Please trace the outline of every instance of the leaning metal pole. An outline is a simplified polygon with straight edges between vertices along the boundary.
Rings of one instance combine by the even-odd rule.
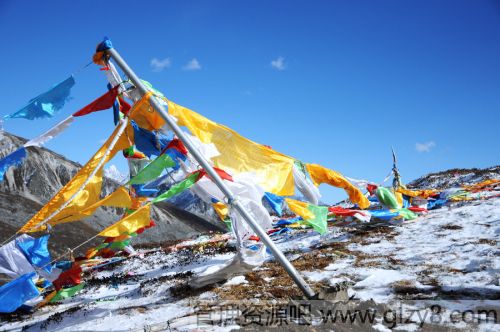
[[[151,98],[150,103],[165,121],[170,128],[183,143],[196,160],[207,173],[237,211],[241,215],[276,258],[307,298],[311,299],[315,295],[313,291],[294,267],[286,258],[282,252],[278,249],[264,230],[259,226],[225,184],[218,174],[202,155],[196,149],[189,138],[185,134],[160,103],[155,98]],[[148,91],[142,82],[114,48],[105,51],[116,63],[128,77],[140,92],[141,96],[147,93]]]

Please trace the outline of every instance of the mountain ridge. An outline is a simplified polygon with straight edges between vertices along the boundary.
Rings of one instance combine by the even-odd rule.
[[[28,147],[27,157],[19,167],[11,167],[5,174],[0,186],[0,241],[4,241],[12,235],[14,230],[18,230],[76,174],[82,165],[46,148]],[[160,243],[167,241],[187,238],[210,231],[225,231],[224,224],[207,220],[198,215],[183,211],[170,204],[166,203],[153,206],[151,217],[157,224],[154,231],[146,231],[140,236],[134,239],[134,243]],[[102,229],[117,221],[123,213],[123,208],[100,207],[94,215],[81,221],[58,225],[51,230],[57,241],[51,241],[51,249],[57,252],[63,252],[68,247],[72,247],[94,236]],[[0,157],[4,157],[24,144],[28,140],[4,131],[0,133]],[[104,176],[102,192],[104,196],[115,190],[121,184]],[[97,239],[81,249],[83,250],[101,241]]]

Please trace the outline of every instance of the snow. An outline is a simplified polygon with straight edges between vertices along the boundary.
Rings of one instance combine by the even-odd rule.
[[[128,174],[123,173],[119,170],[117,166],[113,164],[111,164],[111,165],[105,168],[104,171],[104,176],[111,179],[116,181],[121,184],[123,184],[127,182],[129,178]]]
[[[244,284],[248,284],[248,281],[246,281],[245,276],[236,276],[227,281],[223,286],[231,286]]]
[[[278,246],[292,262],[298,261],[303,253],[314,253],[315,257],[332,259],[324,268],[300,271],[308,282],[334,285],[345,283],[349,284],[348,295],[359,301],[371,300],[391,308],[401,304],[402,296],[412,296],[413,292],[399,293],[398,288],[409,289],[426,296],[441,306],[446,314],[456,310],[476,310],[481,304],[498,307],[500,262],[500,198],[454,203],[450,206],[435,210],[414,220],[396,224],[383,224],[384,232],[376,225],[360,237],[356,227],[330,228],[330,232],[322,236],[311,230],[298,230],[274,239]],[[11,322],[1,322],[0,329],[37,331],[41,329],[65,331],[159,330],[175,329],[189,331],[198,329],[197,313],[193,301],[222,301],[214,290],[202,291],[192,296],[176,289],[188,280],[191,273],[195,274],[208,268],[215,270],[234,256],[234,252],[210,254],[194,252],[184,247],[202,245],[214,240],[212,236],[204,236],[181,243],[171,252],[160,249],[138,250],[139,254],[101,271],[94,271],[89,278],[104,281],[99,284],[89,284],[79,294],[58,304],[42,307],[33,314]],[[251,279],[244,276],[236,276],[217,286],[226,289],[237,286],[252,287]],[[462,322],[452,323],[443,321],[443,325],[461,329],[492,330],[492,324],[472,325]],[[420,329],[420,320],[397,326],[399,331],[415,331]],[[218,331],[236,329],[238,325],[230,324],[226,326],[206,326]],[[387,332],[388,326],[379,320],[372,325],[375,330]],[[343,245],[326,253],[315,250],[330,245]],[[428,302],[416,296],[416,305]],[[274,281],[276,277],[265,277],[266,284]],[[125,278],[125,281],[115,282],[113,278]],[[431,325],[429,315],[423,321]],[[423,316],[430,312],[418,312]]]

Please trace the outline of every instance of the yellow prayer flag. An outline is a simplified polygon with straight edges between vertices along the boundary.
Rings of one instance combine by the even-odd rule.
[[[127,189],[123,187],[119,187],[119,188],[109,195],[90,206],[81,211],[80,211],[73,215],[70,215],[60,220],[60,222],[68,222],[73,221],[80,220],[87,217],[92,215],[100,206],[106,206],[128,208],[132,208],[132,201]]]
[[[190,131],[204,143],[213,143],[221,155],[213,158],[216,167],[236,174],[247,172],[254,174],[256,182],[260,185],[267,191],[279,195],[294,195],[294,183],[292,169],[294,162],[293,158],[289,157],[263,145],[254,142],[242,136],[233,130],[208,119],[193,111],[169,101],[168,102],[168,113],[178,119],[178,125],[187,127]]]
[[[470,185],[466,185],[462,187],[465,189],[470,190],[478,190],[491,185],[496,185],[494,184],[500,183],[500,179],[487,179],[489,180],[482,181],[482,182]]]
[[[407,196],[414,197],[418,197],[427,198],[437,193],[438,191],[430,189],[428,190],[411,190],[400,187],[395,191],[398,193],[403,194]]]
[[[129,114],[130,119],[134,120],[137,124],[140,127],[151,131],[160,129],[165,123],[165,121],[153,107],[151,106],[149,101],[153,94],[153,93],[149,91],[138,101],[134,105]]]
[[[229,214],[227,206],[224,203],[220,202],[215,202],[217,203],[212,203],[212,205],[214,208],[220,219],[223,221],[227,218],[228,214]]]
[[[296,200],[289,198],[285,198],[285,200],[289,207],[291,211],[303,218],[304,220],[308,220],[313,219],[316,217],[313,212],[308,209],[309,204],[301,201]]]
[[[362,210],[370,206],[370,202],[363,194],[360,190],[353,185],[342,175],[334,170],[328,169],[320,165],[316,164],[306,164],[306,168],[309,173],[314,184],[318,186],[323,183],[326,183],[332,186],[344,189],[348,193],[349,198],[352,202],[357,204]]]
[[[114,224],[110,226],[98,234],[99,236],[108,237],[117,237],[125,233],[129,234],[134,232],[139,229],[150,225],[150,209],[151,205],[147,204]]]
[[[132,143],[126,134],[121,134],[115,145],[110,149],[113,141],[120,131],[121,126],[117,126],[111,135],[99,150],[59,192],[21,228],[20,232],[31,232],[41,230],[37,226],[66,203],[73,195],[77,194],[66,207],[65,207],[47,222],[51,225],[55,225],[65,218],[77,214],[81,211],[89,207],[99,200],[102,186],[102,170],[105,163],[111,159],[119,151],[129,147]],[[95,174],[81,190],[81,188],[101,162],[101,160],[105,160]]]
[[[396,199],[398,206],[398,208],[402,208],[403,206],[403,195],[400,193],[396,191],[392,190]]]

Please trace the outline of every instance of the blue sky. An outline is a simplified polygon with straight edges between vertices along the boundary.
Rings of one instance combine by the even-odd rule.
[[[488,167],[499,163],[500,147],[500,3],[496,1],[189,1],[128,2],[66,1],[36,2],[0,0],[0,25],[2,48],[0,66],[3,115],[16,111],[30,99],[88,63],[98,42],[108,35],[117,49],[139,76],[149,81],[171,99],[233,129],[250,138],[306,162],[318,163],[341,172],[350,177],[381,181],[391,168],[390,146],[396,148],[403,179],[410,180],[427,173],[455,167]],[[112,112],[100,112],[77,120],[69,130],[49,143],[47,147],[81,163],[86,161],[113,129]],[[95,65],[77,74],[72,100],[55,119],[33,121],[14,119],[5,124],[6,130],[28,138],[34,137],[105,92],[105,78]],[[344,197],[340,191],[321,186],[326,201]],[[112,162],[124,171],[126,165],[118,158]]]

